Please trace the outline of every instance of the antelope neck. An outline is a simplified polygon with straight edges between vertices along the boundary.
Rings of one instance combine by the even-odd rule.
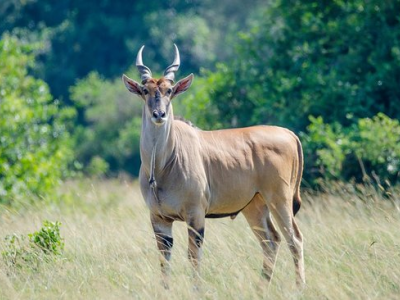
[[[154,124],[143,110],[141,135],[140,144],[140,149],[142,165],[148,175],[157,176],[164,168],[168,162],[173,152],[175,146],[173,132],[173,118],[171,113],[166,122],[166,123],[160,126]]]

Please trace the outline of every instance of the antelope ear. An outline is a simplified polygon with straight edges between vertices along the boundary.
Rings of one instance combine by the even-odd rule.
[[[137,82],[131,79],[124,74],[123,73],[122,79],[127,89],[132,93],[138,95],[143,98],[143,94],[141,85]]]
[[[190,75],[178,81],[173,87],[173,93],[171,99],[176,96],[180,94],[185,92],[191,85],[194,76],[195,75],[191,74]]]

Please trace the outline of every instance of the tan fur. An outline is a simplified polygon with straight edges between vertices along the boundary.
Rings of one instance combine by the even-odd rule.
[[[291,131],[280,127],[270,126],[257,126],[245,128],[210,131],[202,131],[178,120],[174,120],[171,100],[175,95],[167,95],[167,90],[173,88],[176,94],[188,88],[193,77],[187,77],[173,86],[169,81],[151,80],[144,85],[150,91],[147,96],[140,95],[146,100],[143,110],[141,141],[141,154],[142,164],[139,177],[142,193],[151,213],[153,226],[157,236],[161,234],[172,238],[172,224],[175,219],[187,222],[189,229],[189,257],[197,272],[199,268],[202,240],[199,236],[204,232],[205,216],[229,216],[241,211],[259,240],[264,252],[263,274],[268,281],[272,278],[273,270],[280,241],[280,237],[272,220],[271,214],[285,238],[294,257],[297,284],[301,285],[305,283],[302,236],[294,218],[294,201],[300,205],[300,184],[303,167],[303,156],[300,141]],[[153,111],[167,111],[167,120],[160,125],[151,119]],[[165,260],[169,260],[171,250],[159,245],[163,255],[163,273],[166,278]],[[156,194],[150,186],[149,181],[152,168],[157,185]],[[123,78],[127,87],[137,83],[130,79]],[[162,96],[159,103],[152,98],[158,91]],[[153,162],[151,156],[154,150],[155,156]]]

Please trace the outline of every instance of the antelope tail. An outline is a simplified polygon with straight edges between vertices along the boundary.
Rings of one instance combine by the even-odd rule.
[[[302,146],[300,141],[296,136],[297,143],[298,157],[299,161],[298,166],[298,172],[297,176],[295,189],[293,199],[293,214],[296,215],[296,214],[299,210],[301,206],[300,186],[302,177],[304,162]]]

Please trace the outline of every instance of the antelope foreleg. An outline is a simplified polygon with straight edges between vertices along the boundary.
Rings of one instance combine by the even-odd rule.
[[[195,283],[195,287],[198,288],[199,286],[199,281],[200,265],[202,253],[202,247],[204,238],[205,228],[205,216],[201,215],[188,221],[188,257],[194,269]]]
[[[151,216],[151,221],[157,242],[157,246],[161,253],[161,257],[160,261],[162,276],[162,282],[165,288],[169,288],[169,278],[170,268],[169,263],[171,256],[171,250],[173,246],[172,227],[172,221],[164,219],[154,215]]]

